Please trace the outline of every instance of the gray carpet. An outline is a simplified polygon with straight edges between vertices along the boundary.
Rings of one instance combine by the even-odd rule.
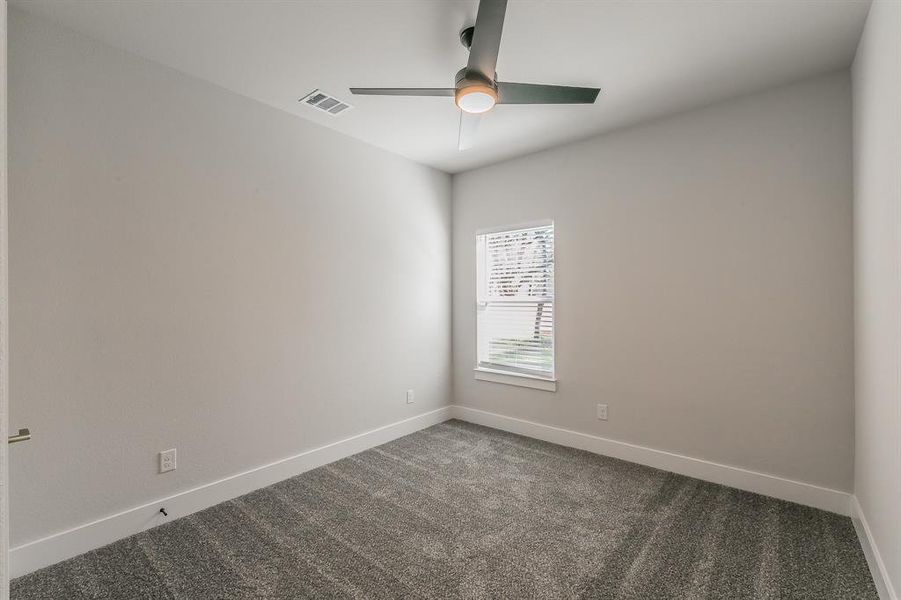
[[[12,599],[140,599],[437,598],[604,598],[608,599],[701,598],[833,599],[878,598],[849,518],[457,421],[449,421],[12,581]]]

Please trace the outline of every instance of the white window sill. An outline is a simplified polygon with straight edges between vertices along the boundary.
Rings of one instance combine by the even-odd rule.
[[[478,380],[504,384],[525,387],[552,392],[556,392],[557,383],[555,379],[547,379],[531,375],[515,373],[491,369],[481,368],[474,368],[475,379]]]

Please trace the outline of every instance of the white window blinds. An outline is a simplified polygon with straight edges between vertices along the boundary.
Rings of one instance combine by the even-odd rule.
[[[552,223],[537,226],[485,233],[477,236],[477,331],[478,367],[554,379],[554,228]]]

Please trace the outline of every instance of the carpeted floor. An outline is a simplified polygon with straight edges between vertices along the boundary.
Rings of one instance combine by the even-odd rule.
[[[457,421],[449,421],[12,581],[12,599],[114,599],[473,598],[742,599],[873,599],[878,598],[849,518]]]

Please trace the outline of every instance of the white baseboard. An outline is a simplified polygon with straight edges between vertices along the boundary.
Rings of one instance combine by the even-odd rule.
[[[10,552],[10,575],[16,577],[105,545],[173,519],[187,515],[444,421],[454,418],[608,456],[846,515],[851,513],[852,496],[848,493],[703,460],[457,405],[452,405],[375,429],[266,465],[170,496],[12,548]],[[884,572],[878,553],[865,533],[861,539],[867,538],[869,551]],[[161,505],[166,507],[170,517],[164,517],[158,512]],[[861,527],[868,532],[861,513]],[[898,600],[892,593],[887,599]]]
[[[852,520],[881,600],[898,600],[887,570],[880,554],[865,516],[856,496],[852,496],[850,504]]]
[[[562,445],[649,466],[663,470],[837,513],[845,516],[849,515],[851,497],[849,493],[753,471],[574,431],[458,405],[453,405],[452,416],[462,420]]]
[[[359,434],[306,452],[133,508],[11,549],[9,555],[11,577],[16,577],[105,545],[179,517],[187,515],[382,444],[449,419],[451,414],[450,406],[438,409]],[[170,516],[165,517],[159,513],[160,506],[165,506]]]

